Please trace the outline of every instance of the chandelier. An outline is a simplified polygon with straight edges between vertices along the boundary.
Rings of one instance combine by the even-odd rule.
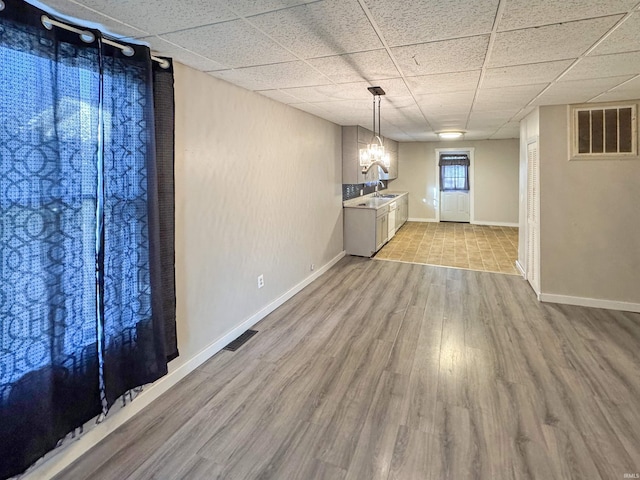
[[[379,166],[386,174],[390,165],[390,155],[385,149],[380,131],[380,104],[381,96],[385,95],[385,91],[379,87],[369,87],[368,91],[372,93],[373,97],[373,136],[371,141],[366,147],[359,150],[359,159],[363,174],[365,174],[375,165]],[[377,121],[378,129],[376,133],[376,107],[378,119]],[[377,99],[377,108],[376,106]]]

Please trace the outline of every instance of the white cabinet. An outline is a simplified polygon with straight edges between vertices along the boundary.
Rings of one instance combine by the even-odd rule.
[[[376,252],[388,241],[388,220],[389,214],[386,212],[377,215],[376,220],[375,234],[376,236]]]
[[[398,172],[398,142],[390,139],[383,138],[384,145],[390,154],[390,163],[389,174],[385,173],[380,169],[380,176],[377,175],[378,170],[376,167],[372,168],[366,176],[362,172],[362,168],[359,162],[359,152],[361,148],[365,148],[371,141],[373,137],[373,133],[369,130],[360,126],[343,126],[342,129],[342,184],[360,184],[368,182],[373,182],[379,179],[385,180],[389,180],[397,178]]]
[[[366,257],[371,257],[387,242],[388,236],[388,206],[384,206],[377,209],[371,208],[344,208],[344,247],[347,254]]]
[[[398,198],[397,203],[397,207],[395,223],[396,231],[408,220],[408,195],[403,195]]]

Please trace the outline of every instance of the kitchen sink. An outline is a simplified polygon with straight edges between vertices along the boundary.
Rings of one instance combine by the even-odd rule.
[[[400,195],[394,194],[382,194],[378,196],[381,198],[395,198]]]

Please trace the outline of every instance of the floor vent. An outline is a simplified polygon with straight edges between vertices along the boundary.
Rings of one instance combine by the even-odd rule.
[[[223,350],[234,351],[238,349],[257,333],[259,332],[255,330],[246,330],[243,334],[223,348]]]

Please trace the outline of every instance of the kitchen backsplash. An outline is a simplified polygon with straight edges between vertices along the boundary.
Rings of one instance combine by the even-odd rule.
[[[362,195],[366,195],[375,191],[376,183],[371,183],[369,184],[343,184],[343,201],[355,198],[361,195],[360,192],[362,190]],[[388,181],[382,181],[384,188],[380,187],[380,190],[386,189],[388,186]]]

